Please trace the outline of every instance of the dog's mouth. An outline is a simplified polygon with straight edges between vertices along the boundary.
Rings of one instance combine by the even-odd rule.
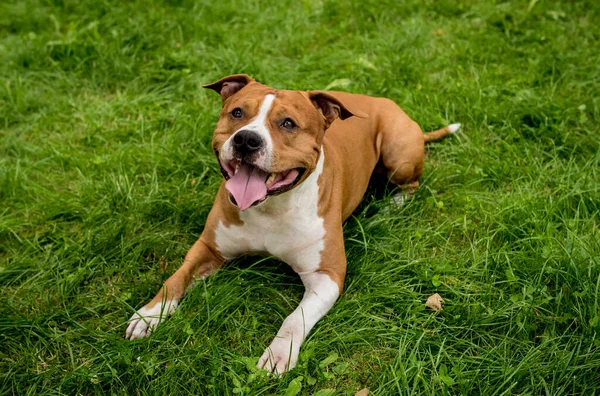
[[[266,200],[269,196],[279,194],[287,191],[294,187],[300,180],[306,168],[294,168],[280,172],[272,173],[267,172],[256,166],[240,160],[234,160],[227,162],[219,160],[221,171],[226,181],[225,187],[229,191],[231,200],[236,205],[242,210],[245,210]]]

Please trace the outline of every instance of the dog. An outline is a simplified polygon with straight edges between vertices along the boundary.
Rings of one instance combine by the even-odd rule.
[[[148,336],[153,329],[177,308],[179,301],[195,282],[208,276],[233,259],[244,255],[257,254],[271,255],[287,263],[300,277],[305,287],[305,293],[299,305],[284,321],[280,329],[257,363],[258,368],[280,374],[295,367],[303,341],[316,323],[328,312],[343,291],[347,265],[343,237],[343,223],[359,205],[374,172],[383,173],[391,183],[404,188],[401,199],[416,189],[424,166],[424,144],[450,135],[460,129],[460,124],[454,124],[427,134],[391,100],[341,92],[278,90],[262,84],[245,74],[235,74],[203,86],[221,95],[222,107],[212,140],[212,147],[217,157],[223,179],[201,236],[188,252],[182,265],[167,281],[155,297],[129,319],[125,338],[132,339]]]

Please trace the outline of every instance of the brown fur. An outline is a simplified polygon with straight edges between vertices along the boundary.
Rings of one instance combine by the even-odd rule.
[[[325,154],[325,166],[319,180],[319,216],[323,218],[326,232],[319,271],[328,274],[342,292],[346,271],[346,258],[343,239],[342,224],[357,207],[366,191],[372,174],[378,163],[382,164],[389,180],[393,183],[414,190],[423,171],[424,163],[424,143],[450,135],[447,127],[425,135],[418,124],[412,120],[391,100],[341,92],[306,92],[277,90],[256,82],[246,75],[234,75],[205,86],[222,94],[223,107],[213,138],[213,150],[218,151],[233,132],[258,114],[261,99],[268,94],[275,94],[276,98],[269,114],[270,129],[276,132],[282,118],[292,116],[300,128],[297,133],[272,133],[275,157],[272,162],[272,171],[277,172],[299,167],[307,168],[303,180],[315,169],[322,146]],[[192,280],[207,276],[223,265],[224,261],[215,243],[214,231],[220,221],[225,225],[240,224],[239,209],[229,202],[224,180],[216,196],[214,205],[207,219],[204,232],[188,253],[181,268],[166,281],[164,287],[146,307],[150,308],[164,299],[180,299]],[[244,118],[239,120],[231,118],[229,114],[236,107],[243,108]],[[342,114],[355,116],[344,120],[338,119]]]

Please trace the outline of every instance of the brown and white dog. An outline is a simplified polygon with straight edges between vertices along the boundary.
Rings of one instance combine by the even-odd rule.
[[[442,138],[457,130],[461,124],[454,124],[426,135],[392,100],[339,92],[277,90],[257,82],[246,74],[230,75],[206,87],[221,94],[223,105],[212,143],[224,177],[202,234],[187,254],[183,264],[165,283],[154,299],[131,316],[126,332],[126,338],[133,339],[147,336],[164,318],[173,312],[189,287],[196,281],[208,276],[234,258],[249,254],[265,254],[275,256],[288,264],[300,277],[305,287],[305,293],[299,305],[284,321],[279,331],[258,362],[258,367],[271,372],[283,373],[296,365],[301,344],[312,328],[329,310],[342,292],[346,273],[346,262],[342,226],[361,201],[374,170],[386,172],[389,182],[415,190],[424,167],[424,143]]]

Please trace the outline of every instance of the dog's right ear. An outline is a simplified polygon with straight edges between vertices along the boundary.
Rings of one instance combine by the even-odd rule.
[[[224,103],[227,98],[232,96],[251,82],[256,81],[249,76],[245,74],[236,74],[234,75],[227,76],[213,83],[209,84],[203,85],[203,88],[211,89],[220,94]]]

